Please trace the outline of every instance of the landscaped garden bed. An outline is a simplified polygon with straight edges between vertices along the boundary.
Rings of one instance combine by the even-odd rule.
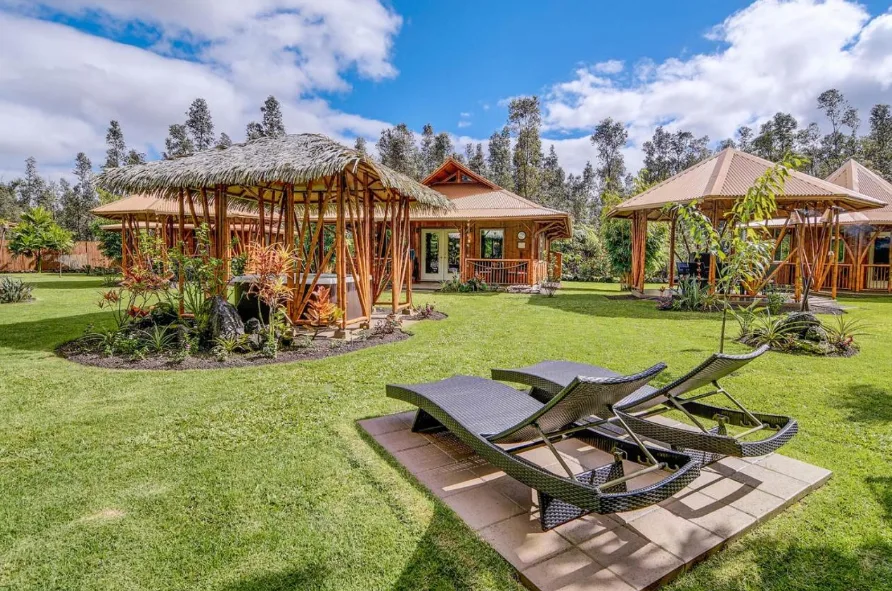
[[[129,357],[98,351],[95,347],[85,346],[82,340],[71,341],[58,348],[59,354],[71,361],[92,366],[113,369],[154,370],[181,370],[230,368],[321,359],[384,344],[405,340],[412,335],[398,327],[388,332],[373,328],[361,331],[348,340],[326,338],[317,340],[303,339],[282,348],[274,358],[247,347],[224,356],[211,352],[198,352],[182,358],[169,352],[149,353]]]

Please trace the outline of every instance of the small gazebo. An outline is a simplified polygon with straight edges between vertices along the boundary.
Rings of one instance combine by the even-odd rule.
[[[645,250],[648,221],[666,222],[670,223],[670,249],[669,282],[672,287],[675,282],[676,218],[672,211],[672,205],[696,202],[701,212],[709,218],[715,228],[720,229],[724,218],[738,199],[743,198],[759,177],[776,165],[772,162],[732,148],[728,148],[616,206],[610,213],[611,217],[631,219],[632,225],[632,260],[631,287],[643,293],[645,281]],[[803,273],[807,272],[812,277],[823,272],[823,267],[834,265],[829,254],[839,241],[839,217],[842,212],[855,212],[877,208],[885,205],[880,201],[851,189],[796,171],[790,171],[782,194],[777,197],[778,216],[784,220],[777,239],[776,250],[790,229],[797,225],[811,224],[813,233],[826,248],[808,249],[803,241],[806,231],[797,232],[797,242],[772,270],[772,275],[785,265],[792,265],[795,271],[796,298],[800,296]],[[713,287],[716,282],[716,259],[710,256],[706,281]],[[770,274],[763,281],[771,280]]]
[[[443,210],[451,207],[447,199],[424,185],[322,135],[300,134],[264,139],[220,149],[211,149],[186,157],[106,170],[100,177],[100,183],[111,192],[149,195],[176,203],[176,241],[181,249],[188,220],[198,221],[197,211],[212,212],[213,256],[223,261],[224,280],[229,281],[231,249],[230,210],[254,210],[260,228],[276,227],[275,233],[260,232],[256,239],[261,244],[279,242],[296,253],[298,260],[295,270],[287,276],[287,285],[294,295],[287,309],[291,320],[300,324],[311,296],[326,270],[333,266],[337,301],[346,312],[340,322],[342,328],[370,320],[376,299],[372,278],[385,275],[391,287],[392,309],[396,312],[411,305],[409,222],[412,210]],[[352,314],[346,309],[348,282],[358,298],[360,312]],[[334,223],[334,241],[329,245],[324,239],[325,225]]]

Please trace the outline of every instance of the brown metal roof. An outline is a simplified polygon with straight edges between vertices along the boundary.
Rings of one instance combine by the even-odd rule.
[[[830,182],[867,195],[884,203],[884,207],[880,209],[874,209],[856,213],[840,214],[840,223],[847,225],[882,224],[892,224],[892,184],[879,175],[853,159],[849,159],[838,169],[829,175],[826,180]]]
[[[616,217],[630,217],[634,211],[648,210],[650,219],[664,218],[663,208],[668,205],[685,203],[702,200],[733,200],[744,196],[754,182],[775,164],[767,160],[732,148],[728,148],[616,206],[609,215]],[[851,189],[796,171],[792,171],[786,182],[783,195],[778,196],[778,203],[794,201],[833,201],[838,205],[852,211],[882,207],[885,203]]]
[[[539,205],[498,185],[474,172],[456,160],[449,158],[435,171],[425,179],[424,183],[447,197],[454,206],[453,211],[423,212],[412,215],[412,221],[469,220],[523,219],[562,222],[562,230],[553,234],[554,238],[569,237],[571,225],[568,213]],[[468,179],[463,182],[443,182],[456,172],[463,173]]]

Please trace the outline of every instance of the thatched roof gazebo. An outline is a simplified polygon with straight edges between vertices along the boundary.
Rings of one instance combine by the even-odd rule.
[[[145,194],[177,202],[178,233],[182,236],[188,210],[195,213],[197,201],[205,211],[213,211],[214,256],[223,259],[225,272],[229,273],[230,237],[228,213],[232,207],[256,212],[260,227],[277,226],[272,236],[261,235],[261,242],[278,241],[296,253],[299,260],[296,270],[286,278],[294,296],[288,310],[292,321],[300,323],[310,297],[324,272],[334,265],[337,305],[346,311],[340,327],[369,321],[374,303],[372,276],[387,273],[394,312],[411,305],[411,283],[409,269],[409,220],[411,210],[444,210],[452,207],[445,197],[412,179],[320,134],[300,134],[259,140],[222,149],[213,149],[182,158],[111,169],[100,175],[99,183],[112,192]],[[346,305],[348,282],[359,301],[358,312],[351,312]],[[334,243],[328,246],[323,238],[325,224],[334,221]]]
[[[732,148],[728,148],[616,206],[608,215],[618,218],[632,219],[632,263],[631,284],[634,290],[643,291],[645,279],[645,247],[648,221],[664,221],[671,223],[670,244],[670,286],[674,285],[676,221],[671,210],[672,205],[695,202],[717,229],[737,200],[741,199],[760,177],[776,165],[769,161]],[[813,218],[820,226],[827,241],[834,240],[834,227],[838,237],[838,213],[873,209],[883,206],[882,202],[859,192],[797,171],[790,171],[782,194],[777,196],[778,212],[786,221],[784,227]],[[829,258],[825,248],[810,257],[802,244],[797,244],[784,262],[800,267],[800,262],[813,271]],[[716,257],[709,257],[708,283],[714,287],[716,279]],[[797,215],[802,212],[823,212],[813,217]],[[801,276],[797,281],[797,299],[800,291]],[[783,231],[777,243],[783,239]]]

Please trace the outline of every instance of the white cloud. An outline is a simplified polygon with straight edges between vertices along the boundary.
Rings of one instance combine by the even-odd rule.
[[[624,62],[620,60],[613,59],[597,63],[593,66],[593,70],[597,72],[610,75],[613,74],[617,74],[623,71],[624,67]]]
[[[323,132],[342,140],[353,135],[376,136],[385,123],[337,111],[314,95],[320,91],[349,91],[344,75],[350,71],[373,80],[397,75],[390,61],[393,42],[403,20],[378,0],[152,0],[45,0],[40,5],[22,0],[0,0],[0,160],[0,175],[20,174],[25,156],[34,155],[45,173],[71,169],[74,153],[85,149],[98,167],[104,157],[104,134],[110,118],[120,120],[128,144],[142,151],[160,151],[169,124],[183,121],[190,101],[201,95],[209,101],[217,132],[226,131],[238,142],[248,121],[259,118],[262,99],[273,93],[281,101],[288,130]],[[152,46],[147,50],[39,19],[55,11],[100,22],[105,36],[114,37],[121,31],[142,31]]]
[[[635,64],[633,81],[620,83],[607,76],[602,64],[578,69],[571,80],[554,85],[544,101],[545,126],[553,134],[588,132],[602,119],[609,116],[629,124],[630,144],[628,151],[630,170],[636,158],[640,164],[640,147],[658,124],[687,129],[698,135],[707,134],[714,140],[732,136],[738,125],[759,123],[779,111],[790,112],[803,123],[820,119],[815,98],[827,88],[839,88],[866,119],[866,112],[875,102],[889,102],[889,89],[892,84],[892,12],[871,18],[861,5],[841,0],[761,0],[729,17],[707,34],[717,45],[716,51],[657,62],[644,57]],[[582,138],[554,142],[582,150]],[[568,153],[568,168],[574,168],[569,162],[575,157]]]
[[[471,121],[465,120],[463,119],[458,121],[457,126],[459,128],[464,128],[469,127],[472,125]]]

